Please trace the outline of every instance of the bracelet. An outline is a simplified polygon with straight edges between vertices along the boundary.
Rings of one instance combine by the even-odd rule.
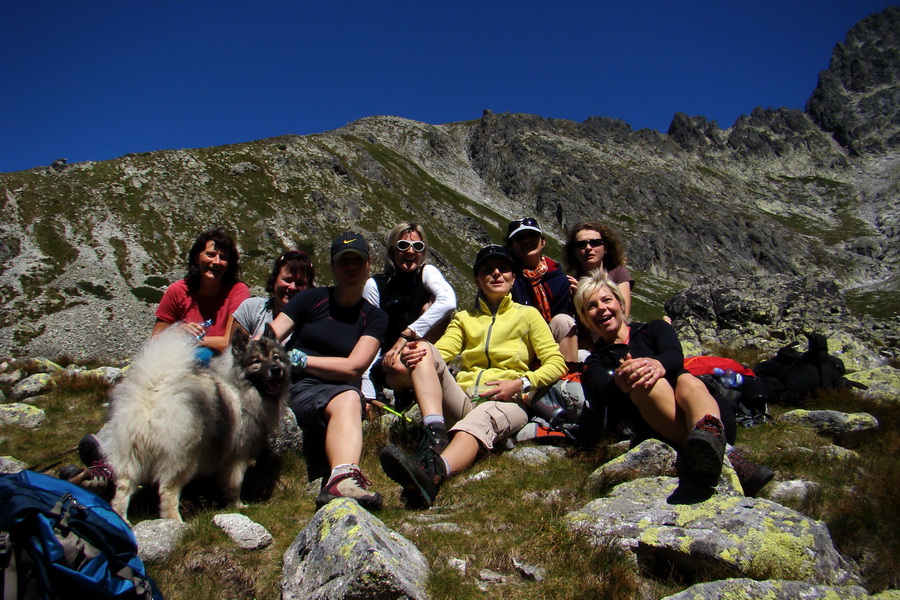
[[[420,338],[409,336],[403,333],[400,333],[400,337],[408,342],[414,342],[419,340]]]

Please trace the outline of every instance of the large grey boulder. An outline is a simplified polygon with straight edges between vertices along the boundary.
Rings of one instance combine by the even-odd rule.
[[[426,558],[411,542],[385,526],[383,522],[350,499],[337,499],[319,510],[310,522],[298,535],[285,553],[282,577],[282,600],[303,599],[386,598],[428,598],[424,587],[431,572]]]
[[[866,590],[856,585],[840,586],[815,585],[803,582],[786,580],[775,580],[757,581],[752,579],[740,578],[703,583],[692,586],[679,593],[665,597],[663,600],[725,600],[734,598],[749,599],[808,600],[866,600],[870,597]]]
[[[238,513],[217,514],[213,518],[214,524],[225,532],[240,548],[255,550],[264,548],[271,544],[273,540],[272,536],[265,527],[253,521],[245,515]]]
[[[860,436],[877,429],[879,424],[875,417],[867,413],[856,413],[852,414],[831,410],[810,410],[796,409],[780,415],[777,420],[793,425],[801,425],[809,427],[819,433],[833,438],[842,442],[854,441]]]
[[[595,500],[584,507],[567,515],[571,528],[584,532],[599,543],[610,536],[618,537],[645,567],[663,574],[674,566],[692,573],[695,577],[728,576],[764,579],[776,578],[831,585],[841,585],[860,581],[857,572],[835,549],[828,530],[824,524],[768,500],[744,497],[724,483],[724,475],[716,493],[704,500],[686,504],[675,504],[677,480],[664,477],[646,478],[618,485],[608,497]]]

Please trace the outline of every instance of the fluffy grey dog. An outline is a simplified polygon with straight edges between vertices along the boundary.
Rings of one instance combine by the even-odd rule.
[[[181,520],[179,505],[182,488],[196,475],[217,475],[222,485],[225,498],[231,506],[241,507],[240,492],[246,468],[267,442],[268,435],[278,426],[286,403],[290,378],[290,365],[283,347],[279,345],[268,327],[261,339],[253,341],[241,330],[236,331],[229,351],[212,359],[208,368],[198,364],[193,357],[198,343],[175,326],[146,342],[123,380],[112,389],[105,453],[116,478],[116,489],[112,507],[126,519],[130,498],[141,484],[157,484],[159,489],[161,517]]]

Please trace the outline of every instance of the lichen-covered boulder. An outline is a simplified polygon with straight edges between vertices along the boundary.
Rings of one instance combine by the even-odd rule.
[[[751,579],[741,578],[716,581],[694,585],[679,593],[665,597],[663,600],[710,600],[751,599],[806,600],[867,600],[871,598],[864,588],[856,585],[842,586],[815,585],[804,582],[785,580],[774,580],[758,581]]]
[[[653,438],[642,442],[634,448],[602,465],[590,475],[589,481],[593,486],[598,486],[608,482],[620,482],[643,477],[660,476],[670,476],[675,474],[676,451],[669,445]]]
[[[303,599],[383,598],[411,598],[424,600],[427,596],[425,587],[430,571],[426,558],[410,541],[385,526],[383,522],[350,499],[338,499],[321,508],[306,527],[300,532],[285,553],[282,575],[282,600]]]
[[[10,425],[22,427],[29,429],[37,429],[43,424],[46,418],[46,414],[42,409],[23,403],[9,403],[0,405],[0,425]]]
[[[47,391],[52,386],[52,378],[50,374],[44,373],[36,373],[22,380],[13,387],[11,391],[11,395],[13,399],[20,400],[41,394]]]
[[[867,389],[862,393],[877,399],[887,401],[900,401],[900,370],[888,365],[880,365],[875,367],[854,372],[847,375],[849,380],[865,385]]]
[[[28,464],[11,456],[0,456],[0,473],[17,473],[28,468]]]
[[[809,427],[821,434],[845,443],[853,441],[862,435],[878,428],[879,424],[875,417],[867,413],[847,413],[831,410],[810,410],[796,409],[780,415],[777,420],[793,425],[801,425]]]
[[[658,477],[641,479],[617,486],[608,497],[595,500],[566,516],[571,528],[584,532],[599,543],[610,536],[621,538],[623,544],[634,552],[639,562],[662,575],[673,566],[701,577],[714,573],[757,579],[776,578],[831,585],[859,583],[858,573],[835,549],[828,530],[824,524],[768,500],[718,492],[705,500],[690,504],[675,504],[677,481],[671,478]]]

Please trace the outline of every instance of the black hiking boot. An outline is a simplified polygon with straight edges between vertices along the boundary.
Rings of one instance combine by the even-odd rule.
[[[716,487],[721,473],[725,447],[725,441],[724,428],[720,419],[712,415],[706,415],[699,421],[688,435],[679,454],[677,466],[680,479],[699,486],[708,487]]]
[[[449,438],[445,423],[432,423],[424,426],[418,449],[414,456],[418,459],[423,456],[425,452],[430,451],[436,454],[440,455],[449,444]]]
[[[756,497],[760,490],[770,481],[774,478],[775,472],[769,467],[752,462],[742,454],[734,449],[728,453],[728,457],[738,477],[745,496],[752,497]]]
[[[392,445],[384,448],[380,455],[380,460],[383,470],[392,480],[401,485],[407,502],[407,506],[411,508],[427,508],[433,504],[440,487],[446,477],[446,471],[444,463],[440,456],[431,450],[425,450],[414,458],[397,447]]]

